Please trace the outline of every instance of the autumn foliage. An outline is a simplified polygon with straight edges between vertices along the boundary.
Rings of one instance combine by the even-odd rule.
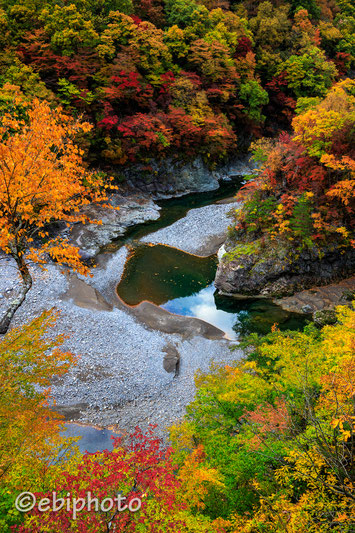
[[[327,326],[320,332],[313,326],[308,326],[304,332],[281,332],[276,329],[266,337],[258,338],[255,334],[243,343],[248,347],[248,357],[230,366],[214,366],[209,373],[197,375],[197,398],[189,405],[184,423],[172,429],[172,437],[182,475],[187,474],[186,482],[193,487],[191,469],[196,453],[201,457],[196,473],[201,469],[214,472],[203,493],[200,487],[200,502],[191,500],[195,508],[206,515],[225,532],[248,533],[256,531],[301,533],[305,532],[352,531],[355,518],[354,486],[355,482],[355,415],[354,410],[355,362],[355,310],[344,307],[338,309],[338,323],[334,326]]]
[[[16,93],[9,102],[10,108],[2,115],[0,123],[0,249],[14,258],[23,282],[23,288],[17,303],[12,303],[1,323],[1,333],[6,332],[14,312],[21,304],[32,284],[32,279],[28,266],[28,260],[44,264],[49,256],[58,263],[65,264],[83,274],[87,274],[88,270],[81,260],[78,249],[63,238],[50,238],[49,224],[58,221],[64,221],[69,225],[74,222],[80,221],[85,223],[89,219],[79,210],[91,202],[101,202],[107,199],[105,191],[108,186],[95,174],[86,170],[82,159],[83,151],[74,143],[74,137],[91,130],[89,125],[75,120],[62,112],[61,108],[53,110],[47,102],[36,99],[28,102],[16,91],[16,87],[5,87],[8,91],[12,89]]]
[[[246,356],[230,366],[215,366],[196,377],[197,392],[182,423],[171,429],[172,450],[155,437],[152,429],[143,434],[138,428],[128,442],[116,438],[113,450],[81,455],[71,442],[61,437],[62,421],[51,409],[50,382],[66,372],[76,358],[60,349],[65,337],[50,338],[57,316],[49,311],[22,328],[8,331],[11,320],[32,286],[31,261],[43,266],[51,260],[85,275],[89,269],[69,239],[53,237],[53,223],[101,223],[87,218],[84,208],[94,201],[107,206],[107,193],[115,187],[106,172],[122,179],[127,167],[142,179],[161,160],[184,163],[199,157],[210,169],[251,149],[256,168],[237,194],[242,203],[235,213],[230,237],[250,244],[255,241],[272,250],[286,243],[296,257],[307,248],[321,257],[327,248],[345,255],[354,244],[355,124],[355,83],[351,78],[355,53],[355,9],[351,0],[228,1],[224,0],[0,0],[0,251],[14,259],[23,286],[1,319],[0,368],[0,531],[56,532],[287,533],[353,533],[355,520],[354,308],[338,308],[336,324],[319,330],[311,324],[302,332],[281,332],[275,327],[266,337],[251,336],[242,343]],[[79,498],[91,492],[100,500],[122,494],[128,503],[138,497],[143,502],[139,513],[83,512],[74,521],[71,511],[18,513],[13,505],[17,494],[30,489],[39,498],[70,495]]]
[[[8,531],[6,526],[21,519],[21,514],[15,510],[14,503],[17,493],[36,487],[46,486],[50,464],[52,473],[59,473],[62,468],[62,462],[68,458],[66,451],[71,450],[71,443],[59,435],[63,425],[61,417],[49,409],[51,401],[50,394],[51,379],[63,376],[76,361],[76,357],[71,353],[63,351],[61,347],[65,339],[63,335],[54,337],[49,335],[59,317],[53,312],[44,312],[41,316],[22,328],[15,328],[3,338],[0,343],[0,476],[0,492],[1,496],[0,513],[0,527],[2,531]],[[58,459],[61,454],[62,460]]]
[[[209,372],[196,377],[197,395],[188,408],[184,422],[170,431],[174,449],[167,447],[155,437],[152,428],[146,434],[137,429],[128,442],[116,438],[113,450],[81,455],[73,449],[73,444],[59,436],[61,419],[48,409],[50,378],[63,374],[73,362],[73,356],[60,350],[64,337],[48,338],[49,328],[55,325],[56,315],[46,313],[29,325],[12,331],[3,338],[0,346],[2,381],[0,400],[0,491],[2,495],[0,522],[2,529],[22,532],[59,531],[166,531],[186,533],[247,533],[252,531],[295,532],[332,530],[350,533],[355,516],[354,491],[354,449],[355,422],[353,400],[355,391],[354,342],[355,310],[341,306],[337,311],[338,324],[318,330],[311,324],[302,332],[281,332],[275,327],[265,338],[254,335],[242,342],[247,354],[241,361],[229,366],[214,365]],[[121,495],[125,504],[142,501],[140,510],[115,512],[110,509],[79,509],[74,519],[72,507],[63,506],[56,512],[35,508],[24,515],[14,511],[14,499],[25,489],[35,493],[37,500],[67,497],[86,499],[88,493],[101,501]]]
[[[273,134],[280,126],[289,127],[296,105],[296,99],[302,97],[322,98],[334,82],[349,71],[354,59],[353,24],[354,12],[351,3],[344,0],[315,2],[250,2],[246,0],[239,4],[223,0],[212,1],[112,0],[108,1],[74,0],[68,3],[28,0],[20,2],[2,2],[0,14],[2,53],[0,59],[1,83],[17,84],[29,96],[39,96],[61,103],[73,114],[84,113],[86,119],[95,125],[95,133],[89,137],[91,159],[107,166],[136,162],[145,165],[152,158],[173,156],[184,160],[201,154],[210,165],[247,144],[250,135]],[[192,138],[188,151],[174,120],[181,113],[186,114],[186,121],[199,130],[199,134]],[[137,138],[149,144],[149,150],[137,150]],[[129,125],[136,125],[133,130],[137,137],[124,134]]]
[[[70,493],[73,498],[86,498],[89,492],[101,502],[107,498],[115,498],[118,493],[122,495],[122,506],[129,506],[133,509],[140,509],[134,512],[128,510],[117,512],[117,508],[107,511],[95,511],[94,505],[91,511],[81,510],[74,519],[72,509],[68,510],[64,507],[61,511],[44,513],[36,509],[26,519],[24,525],[17,530],[22,533],[33,533],[45,530],[54,533],[60,530],[71,531],[83,531],[96,533],[110,531],[134,532],[143,531],[151,532],[160,531],[174,532],[185,531],[182,511],[187,507],[178,502],[179,482],[174,473],[174,466],[171,459],[171,450],[163,447],[158,439],[154,438],[152,430],[143,435],[138,429],[131,437],[131,445],[123,446],[117,437],[112,452],[106,450],[95,454],[85,454],[80,461],[68,471],[63,471],[54,483],[53,489],[61,496]],[[53,501],[53,492],[35,493],[39,499],[47,497]]]
[[[105,197],[100,190],[101,183],[92,173],[88,173],[84,167],[82,157],[83,153],[73,141],[74,135],[91,130],[89,125],[75,121],[59,109],[52,110],[48,104],[35,99],[30,104],[15,96],[12,103],[12,112],[5,113],[1,119],[0,132],[1,141],[0,150],[0,247],[5,253],[21,255],[30,250],[29,259],[41,261],[41,256],[47,253],[60,262],[64,261],[83,273],[85,269],[82,265],[77,251],[67,243],[48,239],[40,248],[34,246],[34,237],[43,238],[48,237],[47,225],[52,221],[63,220],[68,222],[85,221],[85,216],[79,212],[80,208],[94,201],[102,201]]]
[[[355,174],[354,128],[355,118],[355,83],[348,79],[335,84],[323,100],[315,100],[301,97],[298,104],[300,111],[292,123],[294,130],[292,134],[282,133],[277,141],[260,140],[254,144],[254,157],[259,166],[258,173],[240,190],[239,197],[245,201],[243,208],[236,213],[236,232],[258,236],[263,235],[272,240],[285,239],[292,242],[299,248],[329,245],[348,247],[354,244]]]

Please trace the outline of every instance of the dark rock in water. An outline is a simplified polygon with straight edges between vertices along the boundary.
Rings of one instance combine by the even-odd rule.
[[[318,311],[328,311],[340,305],[350,305],[352,300],[346,298],[346,295],[350,295],[355,293],[355,276],[334,283],[310,288],[296,293],[292,296],[279,299],[275,301],[284,310],[292,312],[303,312],[304,308],[310,309],[313,314]]]
[[[313,313],[313,319],[316,325],[320,327],[322,327],[326,325],[331,325],[336,323],[337,322],[337,318],[336,313],[334,310],[324,310],[320,311],[317,311]]]
[[[169,312],[162,308],[148,301],[145,301],[135,307],[131,308],[131,312],[142,322],[148,327],[170,334],[182,334],[184,339],[192,338],[200,335],[213,340],[225,338],[225,332],[211,324],[201,319],[193,317],[177,315]]]
[[[215,280],[216,287],[221,293],[249,295],[255,296],[260,295],[276,298],[281,298],[316,285],[325,285],[350,275],[355,271],[355,249],[349,248],[344,254],[344,250],[332,249],[324,249],[321,258],[317,249],[296,251],[292,248],[292,244],[282,243],[271,243],[267,245],[260,240],[235,245],[231,240],[225,244],[226,252],[220,260]]]

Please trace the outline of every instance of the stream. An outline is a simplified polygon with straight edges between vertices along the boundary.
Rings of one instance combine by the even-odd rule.
[[[221,182],[220,186],[217,190],[199,193],[192,193],[179,197],[156,201],[157,204],[160,208],[160,216],[157,220],[145,222],[131,227],[126,231],[125,235],[116,239],[102,250],[103,253],[116,251],[124,245],[141,239],[145,237],[171,225],[186,216],[188,210],[209,206],[228,199],[232,199],[242,184],[244,178],[240,178]]]
[[[114,254],[124,246],[129,244],[130,252],[121,279],[117,281],[117,295],[126,306],[134,307],[145,301],[150,302],[173,314],[194,317],[209,323],[223,331],[227,339],[234,340],[253,332],[264,335],[269,332],[273,324],[277,323],[279,328],[299,330],[305,326],[308,317],[286,312],[269,300],[263,299],[251,299],[243,300],[217,295],[213,282],[218,262],[216,254],[205,257],[200,257],[166,245],[141,242],[142,237],[147,242],[147,236],[171,225],[186,216],[188,211],[222,202],[234,196],[242,181],[225,181],[218,190],[206,193],[196,193],[159,202],[161,215],[158,220],[137,225],[129,229],[124,236],[111,243],[102,250],[102,254]],[[81,451],[93,452],[112,447],[112,431],[71,423],[66,426],[65,436],[81,436],[78,445]]]

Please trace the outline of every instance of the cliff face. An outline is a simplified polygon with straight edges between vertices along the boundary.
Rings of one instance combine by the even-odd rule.
[[[220,180],[229,179],[234,176],[241,176],[250,174],[255,166],[251,164],[249,156],[241,156],[235,158],[224,164],[219,165],[213,170],[209,168],[200,157],[189,163],[167,159],[160,161],[152,161],[150,164],[150,171],[146,170],[146,166],[138,165],[127,168],[122,174],[125,179],[125,187],[137,193],[147,194],[154,199],[170,198],[180,196],[191,193],[212,191],[218,189]]]
[[[220,259],[215,280],[215,286],[221,293],[250,296],[265,296],[275,298],[287,296],[316,285],[325,285],[350,275],[355,271],[355,249],[340,250],[335,248],[324,249],[320,255],[318,249],[306,249],[302,251],[295,251],[291,245],[277,242],[266,244],[262,241],[258,240],[241,244],[237,244],[231,240],[227,240],[224,254]]]

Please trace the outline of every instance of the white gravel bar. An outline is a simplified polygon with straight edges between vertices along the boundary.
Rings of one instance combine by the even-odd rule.
[[[178,248],[186,252],[198,255],[206,255],[216,252],[220,243],[224,241],[228,230],[228,227],[231,223],[231,218],[227,215],[240,205],[236,202],[234,203],[227,203],[215,204],[204,207],[189,210],[185,217],[166,227],[141,239],[141,242],[156,244],[162,244]]]

